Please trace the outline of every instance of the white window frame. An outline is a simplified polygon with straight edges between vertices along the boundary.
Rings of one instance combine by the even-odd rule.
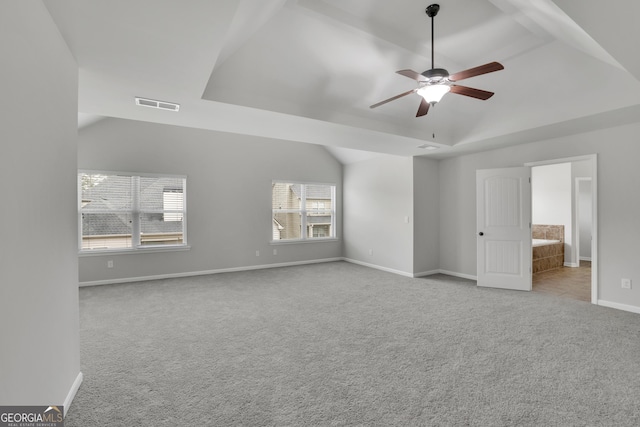
[[[336,197],[336,184],[332,183],[310,182],[291,180],[272,180],[272,190],[274,184],[293,184],[301,186],[301,198],[300,209],[277,210],[273,208],[273,201],[271,208],[271,222],[272,224],[275,212],[298,213],[301,215],[301,223],[300,238],[292,239],[272,239],[270,244],[280,244],[299,243],[316,242],[333,241],[338,240],[338,231],[336,225],[337,202]],[[330,213],[331,217],[330,228],[332,235],[325,237],[318,237],[308,236],[308,228],[307,215],[318,211],[311,208],[307,208],[306,196],[307,186],[314,186],[328,186],[331,190],[331,206]],[[273,232],[270,232],[271,236],[273,236]]]
[[[78,217],[78,253],[83,256],[88,255],[98,255],[120,253],[153,252],[157,252],[183,250],[188,250],[190,247],[187,242],[187,175],[159,174],[96,170],[79,169],[77,173]],[[131,211],[127,211],[131,216],[132,220],[131,241],[131,247],[123,248],[111,248],[83,249],[82,246],[83,235],[82,230],[82,174],[96,175],[125,176],[133,178],[134,183],[132,191]],[[169,210],[169,213],[176,214],[182,214],[182,243],[170,244],[141,244],[141,214],[150,213],[166,213],[166,209],[161,212],[145,210],[141,209],[140,200],[140,178],[144,177],[153,178],[168,178],[183,179],[183,210]]]

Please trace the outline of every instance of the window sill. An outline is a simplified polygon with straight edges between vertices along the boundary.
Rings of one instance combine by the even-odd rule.
[[[79,257],[112,255],[129,254],[154,253],[163,252],[169,252],[188,251],[191,247],[187,245],[174,246],[170,245],[165,245],[161,246],[150,246],[137,248],[121,249],[114,249],[112,250],[106,249],[86,250],[77,252]]]
[[[274,240],[270,241],[270,245],[279,245],[300,244],[327,242],[336,242],[340,240],[339,238],[316,238],[314,239],[302,239],[278,240]]]

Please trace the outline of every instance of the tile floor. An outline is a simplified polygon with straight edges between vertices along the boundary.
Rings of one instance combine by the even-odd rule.
[[[542,292],[564,297],[590,302],[591,300],[591,261],[580,261],[580,267],[575,268],[569,267],[562,267],[557,269],[534,274],[532,282],[533,292]]]

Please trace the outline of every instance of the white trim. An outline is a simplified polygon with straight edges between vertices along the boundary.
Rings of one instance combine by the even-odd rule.
[[[591,261],[591,257],[580,257],[580,261]]]
[[[530,162],[524,163],[524,166],[531,166],[529,167],[537,166],[550,165],[562,163],[569,163],[578,161],[591,160],[597,155],[595,154],[586,155],[578,156],[563,158],[546,160],[542,161]]]
[[[477,276],[454,272],[446,270],[441,269],[440,268],[439,273],[462,278],[470,280],[477,281]]]
[[[439,274],[441,271],[437,269],[435,270],[433,270],[415,273],[414,272],[413,277],[417,278],[422,277],[429,276],[437,274]]]
[[[337,184],[334,182],[309,181],[291,179],[272,179],[272,184],[276,183],[291,184],[315,185],[333,186],[337,188]]]
[[[282,245],[297,244],[301,243],[306,244],[306,243],[329,242],[335,242],[340,241],[340,238],[334,237],[328,237],[326,238],[319,238],[297,239],[292,239],[272,240],[268,243],[271,245]]]
[[[94,281],[80,282],[78,287],[85,287],[135,282],[155,280],[197,276],[224,273],[265,269],[292,266],[343,261],[411,278],[415,278],[439,274],[445,274],[453,276],[472,280],[476,280],[475,276],[452,272],[439,269],[416,273],[411,273],[343,257],[336,257],[314,260],[300,261],[270,264],[248,266],[198,271],[147,276],[100,280]]]
[[[86,169],[78,169],[78,174],[82,173],[87,174],[111,175],[126,176],[153,177],[174,178],[183,179],[187,179],[189,175],[183,174],[176,174],[154,173],[129,172],[125,171],[102,170]]]
[[[599,295],[598,274],[598,260],[599,256],[598,243],[598,189],[597,158],[597,154],[593,154],[591,157],[592,169],[592,182],[591,186],[592,206],[592,244],[591,248],[592,262],[591,269],[592,273],[591,282],[592,286],[591,291],[591,302],[597,304]]]
[[[273,268],[301,265],[321,263],[340,261],[345,260],[341,257],[329,258],[313,260],[280,263],[257,265],[209,270],[189,272],[164,274],[158,275],[133,277],[116,279],[112,279],[84,282],[80,282],[78,286],[83,287],[105,285],[154,280],[186,277],[206,275],[222,273],[246,271]]]
[[[565,262],[564,265],[564,267],[576,268],[579,267],[579,263]]]
[[[395,274],[401,275],[401,276],[413,278],[415,274],[406,272],[399,270],[389,268],[377,265],[356,260],[347,258],[343,258],[344,261],[363,266],[383,271]]]
[[[597,304],[601,306],[616,309],[634,313],[639,314],[640,314],[640,307],[617,303],[603,300],[597,300]]]
[[[166,252],[187,251],[191,249],[191,246],[187,245],[159,245],[155,246],[151,245],[152,246],[139,246],[138,248],[120,249],[88,249],[78,252],[78,257],[97,256],[106,256],[128,254],[155,253],[156,252]]]
[[[66,419],[66,416],[78,390],[83,381],[83,376],[82,372],[79,372],[70,389],[63,403],[64,412],[64,416]]]

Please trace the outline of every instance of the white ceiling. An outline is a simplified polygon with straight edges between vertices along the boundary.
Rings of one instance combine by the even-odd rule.
[[[430,1],[403,0],[43,0],[79,64],[79,110],[83,124],[100,115],[276,138],[325,145],[346,163],[362,158],[355,149],[368,152],[367,157],[378,153],[440,157],[527,142],[640,120],[640,57],[636,54],[640,31],[634,20],[640,13],[638,0],[612,0],[605,2],[589,0],[439,0],[441,10],[435,20],[435,65],[452,73],[496,60],[506,67],[501,71],[465,80],[462,84],[497,93],[486,102],[450,93],[424,117],[414,118],[420,98],[413,94],[371,110],[369,105],[416,87],[415,82],[394,72],[408,68],[421,72],[431,67],[431,22],[424,12]],[[179,113],[135,106],[134,96],[180,103]],[[426,143],[441,147],[428,152],[417,147]]]

